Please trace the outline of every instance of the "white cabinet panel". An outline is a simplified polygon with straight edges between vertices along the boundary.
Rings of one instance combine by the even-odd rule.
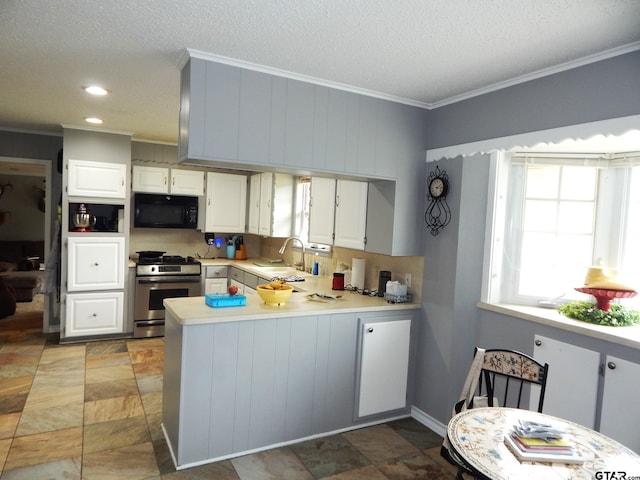
[[[205,287],[204,285],[205,294],[214,293],[227,293],[227,278],[206,278],[205,281]]]
[[[204,192],[204,172],[200,171],[177,169],[171,169],[171,180],[169,190],[170,193],[177,195],[184,195],[201,196]]]
[[[607,356],[604,371],[605,376],[600,425],[600,432],[618,441],[636,452],[640,452],[640,438],[636,426],[640,424],[640,413],[637,402],[637,387],[640,376],[640,365],[626,360],[611,356]]]
[[[310,189],[311,193],[310,206],[309,231],[309,242],[333,245],[334,222],[335,212],[335,202],[336,180],[328,178],[312,177]]]
[[[597,405],[598,375],[600,360],[600,353],[553,339],[536,335],[535,340],[533,357],[540,362],[549,364],[549,369],[543,411],[545,413],[567,419],[590,428],[594,428]]]
[[[358,416],[361,417],[406,407],[409,358],[411,319],[384,322],[362,324],[362,346]]]
[[[135,165],[132,170],[132,189],[134,192],[147,193],[159,193],[157,194],[169,193],[177,195],[184,195],[201,196],[204,192],[204,172],[193,170],[160,168]]]
[[[68,242],[68,260],[67,291],[107,290],[124,289],[124,282],[126,261],[125,254],[125,239],[121,237],[98,237],[89,236],[85,237],[69,237]]]
[[[293,175],[266,172],[250,176],[250,190],[248,232],[265,236],[282,237],[287,237],[292,234],[294,189],[294,179]]]
[[[365,246],[368,182],[338,180],[336,186],[335,232],[334,246],[363,250]]]
[[[205,218],[205,232],[214,232],[237,233],[245,231],[247,178],[243,175],[230,174],[213,172],[207,172],[207,180]]]
[[[248,233],[257,234],[259,233],[260,214],[260,210],[261,178],[261,174],[255,174],[250,177],[250,184],[248,216],[248,225],[247,229]]]
[[[123,332],[123,314],[124,292],[105,292],[93,293],[68,294],[66,298],[66,336],[87,336],[118,333]]]
[[[68,164],[68,176],[67,195],[72,196],[96,197],[105,198],[125,198],[126,194],[127,165],[119,163],[101,162],[69,159]]]
[[[168,176],[169,170],[166,168],[139,166],[135,165],[132,169],[132,189],[134,192],[149,193],[168,193],[169,189]]]

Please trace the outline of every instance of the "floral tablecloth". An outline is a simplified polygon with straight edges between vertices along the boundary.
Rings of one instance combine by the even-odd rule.
[[[621,444],[595,431],[569,421],[527,410],[495,407],[470,409],[453,417],[449,423],[447,433],[450,442],[455,451],[479,472],[489,478],[497,480],[534,479],[538,480],[551,479],[583,479],[587,480],[636,479],[640,480],[640,456]],[[575,450],[585,461],[580,464],[568,464],[537,462],[522,462],[515,457],[504,442],[504,437],[517,423],[519,419],[548,424],[563,431],[563,437],[573,445]]]

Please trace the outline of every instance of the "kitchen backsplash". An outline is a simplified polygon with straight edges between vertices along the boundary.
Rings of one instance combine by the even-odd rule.
[[[408,291],[419,301],[422,288],[423,266],[423,256],[407,257],[395,257],[336,247],[330,256],[305,253],[305,266],[311,268],[315,259],[319,264],[319,274],[323,276],[331,276],[335,271],[350,270],[353,258],[364,258],[366,266],[365,271],[365,289],[378,289],[378,275],[381,270],[388,270],[392,272],[392,279],[404,283],[406,273],[411,274],[411,286]],[[168,255],[192,256],[198,258],[221,258],[226,256],[225,246],[219,249],[214,246],[207,246],[203,232],[191,230],[140,228],[131,228],[129,254],[135,256],[137,251],[152,250],[166,251]],[[268,238],[250,234],[242,234],[249,261],[253,258],[282,259],[286,262],[292,264],[300,260],[300,250],[291,247],[298,245],[295,241],[288,245],[284,254],[278,252],[284,241],[284,238]],[[223,238],[232,234],[215,234]]]
[[[130,236],[129,255],[136,255],[137,251],[152,250],[166,251],[168,255],[192,256],[196,258],[217,258],[226,257],[226,249],[224,245],[219,249],[214,246],[209,246],[205,241],[204,233],[195,230],[138,228],[132,228]],[[260,257],[260,237],[254,235],[242,234],[247,250],[248,258]],[[236,235],[234,234],[216,233],[216,236],[226,239],[227,235]]]
[[[365,277],[364,281],[366,289],[378,289],[378,275],[381,270],[387,270],[392,272],[392,279],[405,283],[405,273],[411,274],[411,286],[408,292],[419,302],[422,289],[423,268],[424,258],[420,256],[395,257],[384,255],[364,252],[356,250],[334,247],[330,257],[306,252],[305,257],[305,265],[307,269],[312,267],[314,260],[319,261],[319,275],[330,276],[336,271],[340,271],[345,267],[351,271],[352,258],[365,258]],[[285,262],[292,264],[300,261],[300,250],[291,248],[300,244],[296,242],[288,245],[283,256],[278,251],[284,242],[284,238],[262,238],[260,256],[269,259],[276,259],[283,258]]]

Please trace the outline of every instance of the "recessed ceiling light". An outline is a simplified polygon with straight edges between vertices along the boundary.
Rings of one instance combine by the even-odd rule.
[[[103,122],[100,118],[94,117],[85,117],[85,121],[92,124],[102,124]]]
[[[111,92],[109,90],[99,86],[83,86],[82,88],[88,93],[99,96],[106,95]]]

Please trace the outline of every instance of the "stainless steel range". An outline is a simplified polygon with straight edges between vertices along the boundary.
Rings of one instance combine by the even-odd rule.
[[[164,336],[165,310],[163,304],[165,298],[196,296],[201,295],[201,263],[192,257],[171,256],[161,255],[165,252],[138,252],[140,256],[136,265],[136,278],[134,312],[134,338]],[[159,253],[160,255],[153,256],[148,253]]]

